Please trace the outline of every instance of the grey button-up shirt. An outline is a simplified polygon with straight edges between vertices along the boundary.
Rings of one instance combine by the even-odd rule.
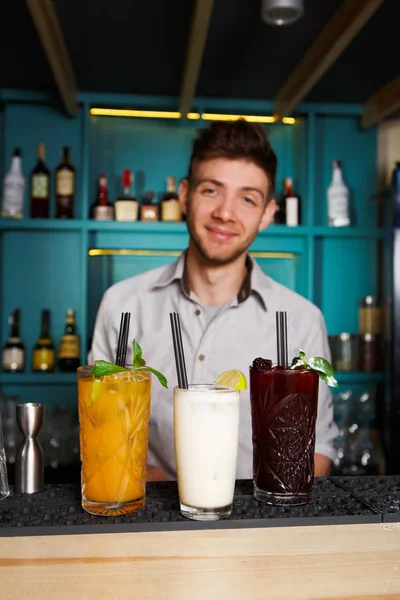
[[[224,370],[239,369],[248,377],[250,363],[259,356],[276,361],[276,345],[275,314],[277,310],[285,310],[288,314],[289,361],[297,354],[300,347],[309,356],[321,356],[331,360],[324,320],[320,310],[309,301],[265,275],[258,265],[251,260],[251,275],[237,296],[222,307],[211,320],[207,320],[197,296],[185,286],[185,253],[176,262],[117,283],[107,290],[103,298],[97,315],[91,351],[88,358],[90,365],[95,360],[102,359],[114,362],[121,312],[131,311],[129,340],[136,339],[143,349],[143,356],[149,365],[164,373],[168,380],[169,389],[162,388],[153,376],[149,440],[148,464],[162,467],[170,478],[176,478],[174,447],[172,389],[177,383],[169,314],[174,311],[179,313],[189,383],[212,383]],[[332,443],[337,434],[337,428],[333,421],[333,412],[331,395],[326,385],[320,381],[316,442],[316,451],[333,459],[335,455]],[[252,478],[252,440],[249,390],[241,392],[241,407],[237,478]],[[129,346],[127,363],[132,362],[132,350]]]

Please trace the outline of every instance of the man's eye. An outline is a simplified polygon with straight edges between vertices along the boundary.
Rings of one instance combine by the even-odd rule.
[[[216,193],[216,189],[214,188],[206,188],[202,190],[202,193],[205,194],[210,195],[214,195]]]
[[[253,198],[247,197],[243,197],[243,199],[246,204],[255,205],[256,205],[256,204]]]

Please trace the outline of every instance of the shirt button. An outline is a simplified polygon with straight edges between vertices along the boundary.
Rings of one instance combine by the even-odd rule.
[[[199,316],[201,313],[202,312],[198,309],[196,309],[195,314],[195,315]]]
[[[200,354],[198,357],[198,358],[200,361],[204,361],[205,360],[205,356],[204,354]]]

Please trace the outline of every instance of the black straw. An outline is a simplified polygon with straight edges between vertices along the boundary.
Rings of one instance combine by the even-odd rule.
[[[281,312],[281,320],[282,342],[282,351],[283,365],[286,370],[288,367],[288,343],[287,320],[287,313],[288,312],[285,311]]]
[[[126,357],[127,351],[128,340],[130,319],[131,313],[126,312],[121,314],[120,328],[119,331],[117,348],[116,353],[116,359],[115,364],[119,366],[125,366]]]
[[[131,313],[125,313],[126,315],[126,325],[124,331],[125,335],[124,336],[122,348],[122,353],[121,366],[125,367],[126,363],[126,357],[128,345],[129,329],[130,323]]]
[[[179,388],[184,389],[188,389],[188,384],[182,340],[182,339],[179,315],[178,313],[170,313],[170,318],[173,343],[176,367],[178,383]]]
[[[118,364],[117,360],[118,361],[120,357],[120,355],[122,344],[123,326],[124,318],[124,314],[126,313],[121,313],[121,317],[119,330],[117,346],[116,353],[115,364]]]
[[[288,345],[287,322],[287,315],[286,311],[276,311],[276,324],[277,346],[277,364],[285,369],[288,368]]]

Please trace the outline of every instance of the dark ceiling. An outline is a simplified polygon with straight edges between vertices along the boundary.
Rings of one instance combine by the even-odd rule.
[[[80,91],[106,92],[179,96],[193,0],[98,0],[53,0]],[[261,0],[215,0],[214,7],[196,94],[205,97],[272,100],[283,83],[339,5],[341,0],[305,0],[305,14],[299,23],[279,29],[265,24],[260,19]],[[362,103],[399,72],[398,30],[400,21],[400,0],[385,0],[383,5],[305,99],[309,101]],[[0,88],[55,90],[55,84],[24,0],[1,2],[0,17],[2,32],[0,43]]]

